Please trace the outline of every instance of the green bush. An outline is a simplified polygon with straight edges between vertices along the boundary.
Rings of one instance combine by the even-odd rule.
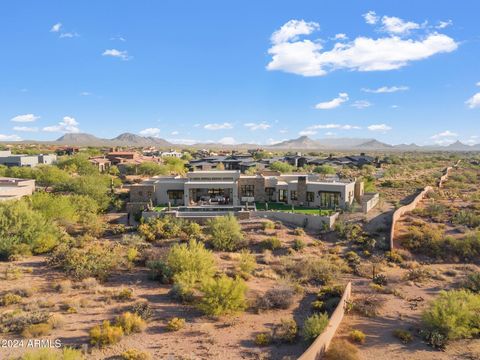
[[[438,334],[447,341],[474,337],[480,335],[480,295],[472,293],[466,290],[452,290],[450,291],[442,291],[437,298],[430,303],[428,308],[424,312],[422,316],[424,327],[424,334],[427,339],[432,339],[432,334]]]
[[[395,329],[393,332],[393,336],[399,339],[403,344],[407,344],[413,341],[413,335],[409,331],[401,329]]]
[[[257,311],[258,310],[283,309],[288,309],[293,303],[295,293],[293,288],[289,286],[281,285],[280,286],[276,286],[270,289],[262,296],[257,299],[256,306]]]
[[[138,333],[143,331],[146,327],[146,323],[139,315],[129,312],[125,312],[116,318],[116,325],[122,328],[124,335],[128,335],[132,333]]]
[[[346,271],[348,268],[343,261],[333,256],[318,257],[314,257],[307,257],[299,261],[286,265],[286,270],[291,273],[296,278],[302,281],[311,282],[322,284],[327,284],[337,281],[342,271]]]
[[[240,257],[238,261],[238,269],[242,277],[247,278],[251,275],[254,270],[256,269],[257,265],[256,259],[254,254],[253,254],[249,251],[245,249],[241,249],[243,250],[240,253]]]
[[[263,241],[262,242],[262,247],[265,249],[271,250],[275,250],[281,248],[282,245],[280,240],[275,236],[267,238]]]
[[[351,341],[356,343],[363,344],[365,341],[366,337],[365,333],[359,330],[352,330],[349,335],[349,337]]]
[[[294,319],[282,319],[280,323],[275,325],[273,329],[273,334],[272,336],[275,341],[282,343],[293,343],[297,339],[298,331],[298,326]]]
[[[105,320],[101,325],[97,325],[92,328],[89,333],[90,339],[90,343],[95,346],[103,347],[105,346],[114,344],[119,342],[124,334],[123,330],[121,326],[112,326],[109,321]]]
[[[262,223],[263,229],[265,231],[270,230],[274,230],[275,228],[275,224],[271,221],[266,221]]]
[[[52,255],[49,260],[50,264],[61,267],[64,271],[75,279],[80,280],[90,277],[94,277],[104,281],[111,273],[115,269],[119,266],[121,260],[120,249],[118,246],[107,242],[94,242],[82,248],[72,248],[67,245],[58,246]]]
[[[329,348],[325,354],[325,360],[359,360],[360,358],[358,354],[358,348],[354,345],[344,340],[336,340],[332,342]]]
[[[139,316],[144,320],[149,320],[153,315],[153,311],[151,307],[147,301],[141,301],[134,304],[130,307],[130,312]]]
[[[150,360],[151,358],[150,354],[146,352],[136,349],[131,348],[133,349],[128,349],[121,354],[121,359],[124,360]]]
[[[185,325],[185,319],[183,318],[173,317],[175,318],[170,319],[167,324],[167,329],[170,331],[178,331],[182,329]]]
[[[22,336],[26,338],[36,338],[44,336],[50,335],[52,328],[50,324],[46,323],[41,323],[39,324],[35,324],[27,326],[22,332]]]
[[[224,251],[233,251],[237,250],[245,245],[245,240],[242,233],[240,225],[237,220],[232,214],[224,217],[217,217],[210,219],[207,223],[207,231],[210,237],[210,242],[215,250]]]
[[[318,314],[318,313],[310,316],[306,319],[303,325],[302,331],[302,335],[305,341],[311,342],[315,340],[324,330],[327,326],[329,321],[328,313]]]
[[[480,293],[480,272],[474,272],[476,273],[469,274],[466,279],[463,285],[463,287],[464,287],[476,293]]]
[[[255,336],[254,343],[259,346],[265,346],[269,345],[272,341],[271,335],[268,333],[260,333]]]
[[[0,298],[0,305],[4,306],[8,306],[14,304],[18,304],[22,302],[22,297],[19,295],[9,292],[5,294]]]
[[[301,239],[295,239],[293,243],[293,244],[292,248],[296,251],[301,251],[306,247],[306,243]]]
[[[247,288],[243,280],[237,277],[236,279],[232,279],[225,275],[222,275],[215,279],[211,279],[207,280],[202,284],[201,289],[203,296],[198,306],[200,310],[204,312],[208,315],[218,316],[221,315],[233,314],[246,309],[247,305],[245,294]]]

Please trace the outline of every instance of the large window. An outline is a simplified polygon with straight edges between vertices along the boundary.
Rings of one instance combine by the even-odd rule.
[[[168,190],[167,192],[169,200],[178,200],[183,199],[184,193],[184,191],[182,190]]]
[[[307,192],[306,194],[306,198],[307,202],[314,202],[314,194],[315,196],[314,192]]]
[[[283,189],[279,190],[279,202],[287,202],[287,190],[281,190]]]
[[[298,199],[297,195],[297,191],[293,190],[291,190],[290,193],[290,199],[292,200],[296,200]]]
[[[320,191],[319,193],[320,199],[320,206],[324,208],[334,208],[339,206],[340,197],[340,193],[338,192],[324,192]]]
[[[266,187],[265,190],[266,195],[269,201],[274,201],[275,197],[275,188],[271,187]]]
[[[240,189],[241,195],[241,197],[254,197],[254,185],[241,185]]]

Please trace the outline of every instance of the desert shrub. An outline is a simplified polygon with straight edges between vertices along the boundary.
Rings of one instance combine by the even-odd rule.
[[[21,333],[27,326],[35,324],[39,324],[48,322],[49,316],[49,312],[37,311],[31,312],[9,312],[0,314],[0,332],[5,333]]]
[[[372,279],[372,281],[373,283],[378,285],[385,286],[388,284],[388,279],[386,275],[384,274],[376,274]]]
[[[143,223],[138,226],[138,231],[140,235],[144,237],[148,241],[153,241],[157,239],[164,239],[175,238],[179,237],[183,235],[183,220],[168,216],[167,217],[150,219]]]
[[[422,316],[424,327],[424,337],[433,345],[439,347],[443,347],[447,341],[473,337],[480,335],[480,295],[464,290],[453,290],[451,291],[442,291],[437,298],[430,303],[428,308],[424,312]],[[438,338],[446,340],[442,343],[438,343]],[[432,342],[432,337],[435,342]]]
[[[35,324],[27,326],[22,332],[22,336],[26,338],[36,338],[44,336],[50,335],[52,328],[50,324],[46,323],[41,323],[39,324]]]
[[[281,248],[282,245],[281,242],[278,237],[274,236],[272,236],[262,241],[262,244],[261,244],[264,249],[273,250],[275,250]]]
[[[366,337],[365,333],[359,330],[352,330],[349,335],[349,339],[353,342],[357,343],[362,344],[365,342]]]
[[[376,294],[369,294],[371,295],[364,296],[359,298],[354,301],[352,306],[353,310],[361,315],[368,317],[373,317],[378,316],[380,310],[383,306],[385,301]]]
[[[293,232],[295,234],[293,235],[300,236],[305,236],[306,234],[304,229],[302,228],[296,227],[298,228],[295,228]]]
[[[48,348],[44,348],[26,352],[26,353],[21,356],[18,360],[84,360],[85,358],[80,350],[73,349],[71,348],[65,347],[61,350],[57,350]]]
[[[480,272],[474,272],[476,273],[469,274],[462,286],[476,293],[480,293]]]
[[[306,319],[303,325],[302,331],[302,335],[305,341],[310,342],[314,341],[324,330],[327,326],[329,321],[328,313],[318,314],[318,313],[310,316]]]
[[[26,288],[28,287],[23,287],[21,288],[17,288],[12,290],[11,292],[22,297],[22,298],[26,298],[31,297],[34,293],[36,289],[32,287]]]
[[[50,325],[52,329],[62,329],[65,323],[65,319],[62,315],[58,314],[52,314],[48,320],[48,324]]]
[[[86,278],[81,281],[78,285],[79,288],[84,290],[88,290],[92,291],[97,289],[99,285],[97,279],[90,277],[91,278]]]
[[[224,251],[233,251],[237,250],[245,245],[245,240],[242,233],[240,224],[233,215],[211,218],[207,223],[207,231],[210,237],[210,242],[215,250]]]
[[[150,271],[149,275],[152,280],[157,280],[164,284],[172,283],[173,275],[172,269],[162,260],[150,260],[152,261],[147,261],[146,265]]]
[[[69,292],[72,288],[72,282],[69,280],[63,280],[54,284],[54,290],[59,291],[57,292],[65,293]]]
[[[345,254],[345,258],[349,264],[351,266],[355,266],[359,264],[360,264],[361,260],[360,256],[355,252],[354,251],[350,251]]]
[[[121,359],[124,360],[150,360],[151,358],[150,354],[144,351],[143,351],[136,349],[130,348],[132,349],[128,349],[121,354]]]
[[[216,270],[215,259],[211,251],[207,250],[202,243],[191,239],[188,244],[175,244],[170,250],[167,257],[166,264],[174,275],[185,272],[189,272],[198,280],[213,276]]]
[[[331,344],[329,348],[325,354],[325,360],[359,360],[358,349],[356,346],[344,340],[336,340]]]
[[[306,246],[306,243],[301,239],[294,239],[293,245],[292,247],[295,251],[299,251],[303,250]]]
[[[184,302],[190,302],[194,300],[195,292],[198,286],[198,282],[197,275],[191,272],[183,272],[175,275],[173,280],[174,284],[169,293],[174,299]]]
[[[286,270],[296,278],[302,281],[323,284],[327,284],[336,281],[339,277],[342,271],[346,271],[346,266],[343,261],[333,256],[327,256],[323,257],[308,257],[296,262],[286,265]]]
[[[280,323],[275,325],[273,328],[272,336],[273,340],[274,340],[280,343],[293,343],[297,339],[298,331],[298,326],[294,319],[282,319]]]
[[[139,253],[138,249],[134,247],[131,247],[127,249],[126,255],[126,259],[128,264],[132,264],[138,259]]]
[[[103,347],[107,345],[111,345],[116,343],[120,341],[124,333],[121,326],[112,326],[109,321],[105,320],[101,325],[96,325],[89,331],[90,343],[95,346]]]
[[[281,285],[270,289],[262,296],[257,299],[256,306],[257,310],[282,309],[287,309],[293,304],[294,294],[294,290],[291,286]]]
[[[133,297],[133,290],[129,288],[125,288],[121,290],[115,295],[115,298],[120,301],[128,301],[132,299]]]
[[[275,228],[275,224],[271,221],[266,221],[262,223],[263,229],[265,231],[270,230],[274,230]]]
[[[130,308],[130,312],[137,315],[143,319],[143,320],[148,321],[153,315],[153,311],[151,307],[148,302],[144,301],[139,301],[141,302],[134,303]]]
[[[431,273],[427,268],[421,267],[416,267],[418,268],[409,269],[407,273],[405,275],[405,279],[411,281],[421,282],[431,278],[432,274]]]
[[[243,280],[237,277],[236,279],[232,279],[225,275],[222,275],[215,279],[208,279],[202,284],[201,289],[203,296],[197,307],[208,315],[212,315],[216,316],[236,313],[245,309],[247,305],[245,295],[247,288]]]
[[[455,224],[464,225],[473,228],[479,227],[480,225],[480,215],[474,214],[476,213],[471,211],[465,210],[461,210],[457,212],[456,212],[451,221]]]
[[[18,304],[22,302],[22,297],[19,295],[15,294],[11,292],[9,292],[5,294],[0,298],[0,305],[4,306],[8,306],[14,304]]]
[[[402,329],[395,329],[393,332],[393,336],[399,339],[403,344],[407,344],[413,341],[413,335],[409,331]]]
[[[386,253],[386,257],[388,261],[400,264],[404,260],[402,256],[398,251],[392,250],[393,251],[389,251]]]
[[[199,239],[203,238],[203,234],[201,226],[197,223],[192,221],[193,222],[186,222],[182,228],[182,229],[186,235],[189,239],[193,238],[195,239]]]
[[[107,242],[94,242],[83,248],[72,248],[66,245],[60,246],[53,253],[49,260],[51,265],[58,266],[62,268],[68,274],[74,278],[80,280],[90,277],[94,277],[104,281],[110,275],[112,271],[118,267],[121,259],[119,247]]]
[[[269,345],[272,341],[272,338],[270,334],[268,333],[259,333],[255,336],[254,341],[254,343],[259,346],[265,346]]]
[[[146,327],[146,323],[139,315],[129,312],[125,312],[116,318],[116,326],[120,326],[123,330],[124,334],[128,335],[132,333],[138,333],[143,331]]]
[[[315,311],[326,312],[329,314],[333,313],[339,302],[343,294],[344,288],[342,285],[337,285],[333,286],[323,286],[317,295],[317,299],[312,303],[312,307]]]
[[[253,254],[249,251],[245,249],[244,249],[240,252],[240,256],[238,262],[238,269],[240,273],[241,277],[248,278],[256,268],[257,265],[255,255]]]
[[[185,319],[183,318],[173,317],[175,318],[170,319],[167,324],[167,329],[170,331],[178,331],[182,329],[185,325]]]

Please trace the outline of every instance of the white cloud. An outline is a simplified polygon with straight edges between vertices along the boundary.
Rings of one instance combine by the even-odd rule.
[[[299,135],[303,136],[307,136],[314,135],[318,132],[314,130],[310,130],[306,129],[308,130],[303,130],[299,132]]]
[[[393,128],[385,124],[373,124],[367,127],[370,131],[386,132],[392,129]]]
[[[458,134],[453,132],[449,130],[447,130],[436,134],[432,136],[431,135],[431,139],[439,139],[449,137],[458,137]]]
[[[36,127],[18,126],[14,126],[13,129],[14,131],[29,132],[37,132],[38,130],[38,128]]]
[[[444,146],[449,145],[455,142],[456,140],[454,139],[442,138],[434,141],[435,144]]]
[[[391,108],[396,109],[400,108],[399,107],[399,106],[394,104],[394,105],[391,106]]]
[[[221,124],[216,123],[206,124],[204,127],[205,129],[210,130],[215,130],[232,129],[233,127],[234,126],[230,123],[226,122]]]
[[[81,131],[78,127],[79,123],[72,117],[68,116],[63,117],[63,121],[59,122],[59,124],[46,127],[45,126],[42,130],[46,132],[51,132],[72,133],[78,133]]]
[[[19,141],[22,139],[17,135],[13,134],[11,135],[0,134],[0,141]]]
[[[148,136],[155,137],[159,136],[159,135],[161,131],[159,128],[147,128],[140,131],[139,134],[143,136]]]
[[[397,34],[403,34],[407,33],[412,30],[419,29],[420,25],[413,22],[405,21],[397,17],[382,16],[383,30],[390,33]]]
[[[114,41],[117,40],[122,42],[126,42],[126,38],[125,38],[122,36],[115,36],[109,39]]]
[[[126,50],[124,51],[119,50],[115,49],[106,49],[102,54],[102,56],[107,56],[119,58],[125,61],[128,60],[132,59],[131,58]]]
[[[297,40],[299,35],[309,35],[314,31],[319,29],[319,24],[314,22],[306,22],[303,20],[291,20],[286,23],[278,30],[273,33],[271,37],[272,44],[278,44],[286,42],[292,40]]]
[[[449,19],[450,20],[443,21],[439,21],[438,25],[435,27],[438,29],[443,29],[452,25],[453,25],[453,21]]]
[[[16,122],[23,122],[21,123],[28,122],[33,122],[40,118],[40,116],[37,116],[33,114],[24,114],[22,115],[18,115],[12,118],[11,121]]]
[[[248,128],[252,131],[261,130],[266,130],[270,128],[272,126],[264,122],[261,123],[245,123],[244,126]]]
[[[92,93],[85,91],[84,91],[79,94],[82,96],[88,96],[92,95]]]
[[[278,131],[280,132],[279,133],[283,134],[288,133],[288,130],[286,129],[282,129]]]
[[[306,76],[322,76],[332,71],[343,69],[362,71],[384,71],[398,69],[406,66],[411,62],[426,59],[436,54],[452,52],[457,49],[458,45],[455,40],[446,35],[438,33],[429,33],[421,37],[406,39],[393,35],[375,39],[364,36],[360,36],[349,42],[338,42],[330,50],[324,50],[321,40],[298,39],[300,35],[309,35],[318,27],[305,25],[301,26],[291,26],[292,22],[306,24],[303,20],[291,20],[272,35],[272,45],[267,52],[273,57],[267,66],[267,70],[274,71],[281,71]],[[289,31],[284,30],[286,24]]]
[[[401,91],[405,91],[409,90],[409,87],[405,86],[393,86],[387,87],[389,86],[385,86],[375,89],[362,88],[361,90],[365,92],[372,93],[392,93]]]
[[[480,107],[480,92],[475,94],[472,97],[465,102],[468,106],[471,110],[472,109]]]
[[[338,97],[333,99],[329,101],[319,103],[315,105],[316,110],[317,109],[326,110],[333,109],[338,107],[343,103],[349,100],[349,97],[347,93],[339,93]]]
[[[373,25],[377,23],[379,19],[375,11],[369,11],[361,16],[365,17],[364,18],[367,24]]]
[[[62,24],[61,23],[57,23],[55,24],[51,27],[50,32],[59,32],[62,26]]]
[[[223,137],[217,142],[223,145],[234,145],[236,144],[236,140],[232,137]]]
[[[347,35],[343,33],[338,33],[340,34],[336,34],[334,38],[336,40],[344,40],[348,39]]]
[[[179,134],[179,132],[177,131],[173,131],[172,130],[171,135],[175,136]]]
[[[352,106],[357,108],[358,109],[362,109],[367,108],[371,106],[373,104],[366,100],[356,100],[352,105]]]
[[[174,138],[170,138],[172,139],[167,139],[170,143],[177,144],[193,145],[194,144],[199,143],[199,141],[195,139],[190,139]]]
[[[332,132],[327,132],[326,131],[325,136],[327,136],[331,137],[336,135],[336,133]]]
[[[480,86],[480,82],[478,82],[477,81],[476,86]]]
[[[61,38],[73,38],[81,36],[78,33],[74,32],[64,32],[66,33],[62,33],[58,36]]]

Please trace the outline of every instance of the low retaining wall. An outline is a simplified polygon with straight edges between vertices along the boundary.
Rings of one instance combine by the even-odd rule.
[[[317,338],[310,346],[297,360],[315,360],[320,359],[329,346],[344,316],[347,301],[351,298],[351,283],[349,282],[346,287],[343,295],[337,307],[330,318],[327,326],[323,333],[317,337]]]
[[[378,204],[380,198],[378,193],[365,193],[363,198],[362,201],[362,212],[366,214]]]
[[[295,213],[276,211],[256,211],[251,213],[255,217],[266,218],[271,220],[284,222],[293,225],[297,227],[301,227],[305,228],[309,230],[322,230],[326,225],[330,229],[332,228],[340,213],[336,213],[330,216],[309,215],[307,214]]]
[[[205,223],[209,219],[220,216],[225,216],[231,213],[239,220],[246,220],[250,218],[250,211],[242,211],[228,212],[222,211],[216,212],[212,211],[206,212],[199,212],[193,211],[189,212],[169,211],[143,211],[141,216],[145,219],[156,218],[158,217],[169,216],[197,222],[201,224]]]

